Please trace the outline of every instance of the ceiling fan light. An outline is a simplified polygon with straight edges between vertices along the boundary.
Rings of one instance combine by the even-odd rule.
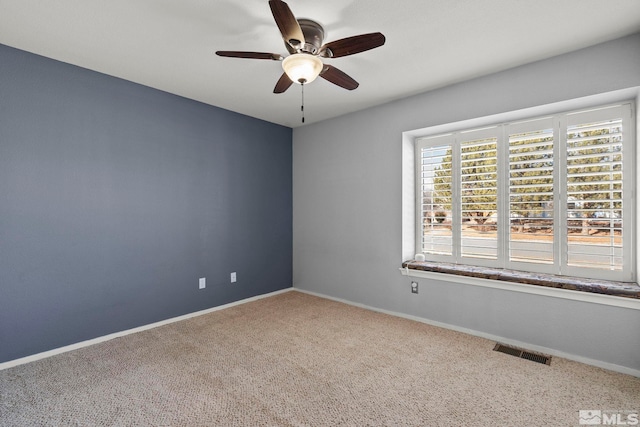
[[[306,84],[310,83],[317,78],[323,68],[323,63],[318,57],[304,53],[298,53],[286,57],[282,63],[283,69],[291,81],[300,84]]]

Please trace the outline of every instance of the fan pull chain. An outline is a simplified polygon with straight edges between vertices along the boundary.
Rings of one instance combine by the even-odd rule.
[[[302,98],[301,105],[302,123],[306,122],[305,121],[304,112],[304,82],[301,83],[302,89]]]

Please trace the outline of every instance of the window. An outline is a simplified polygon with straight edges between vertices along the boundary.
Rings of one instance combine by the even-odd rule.
[[[635,149],[633,116],[631,103],[572,112],[419,138],[415,139],[416,183],[416,253],[423,253],[428,260],[610,280],[635,281],[635,258],[634,249],[635,204],[632,200],[635,177]]]

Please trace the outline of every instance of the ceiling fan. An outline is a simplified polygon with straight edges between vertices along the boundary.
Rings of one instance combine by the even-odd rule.
[[[308,19],[296,19],[287,4],[280,0],[268,0],[275,21],[282,35],[286,48],[290,55],[285,57],[279,54],[271,53],[232,51],[216,51],[217,55],[226,57],[273,60],[281,61],[284,72],[276,84],[273,93],[284,93],[294,82],[303,85],[310,83],[319,76],[336,85],[349,90],[355,90],[360,84],[338,68],[323,63],[320,58],[331,59],[351,55],[379,47],[385,44],[385,36],[378,32],[354,36],[323,44],[324,38],[324,28],[316,22]]]

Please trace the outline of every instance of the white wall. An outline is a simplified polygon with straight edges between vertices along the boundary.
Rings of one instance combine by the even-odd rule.
[[[491,336],[495,336],[574,356],[577,360],[597,361],[632,372],[640,372],[640,310],[603,305],[482,287],[459,283],[420,279],[420,294],[410,294],[409,279],[398,272],[402,260],[402,132],[553,103],[627,88],[640,86],[640,34],[491,75],[294,130],[294,263],[294,287],[380,309],[418,317]]]

